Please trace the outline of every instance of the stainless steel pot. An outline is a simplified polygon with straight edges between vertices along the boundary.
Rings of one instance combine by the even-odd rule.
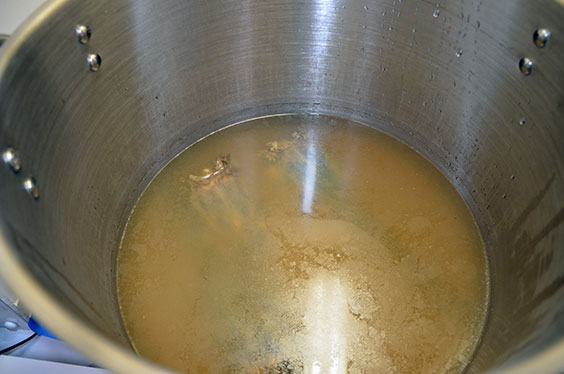
[[[433,161],[450,178],[472,208],[488,247],[492,276],[491,311],[483,340],[467,372],[550,373],[564,368],[564,6],[563,1],[457,0],[434,2],[419,0],[174,1],[126,0],[89,1],[61,0],[49,2],[32,16],[0,49],[0,145],[5,165],[0,165],[1,208],[0,267],[3,278],[23,299],[36,316],[62,338],[104,366],[120,372],[153,373],[162,370],[135,356],[128,343],[118,311],[115,281],[116,251],[124,221],[136,197],[160,167],[179,151],[202,136],[235,122],[263,115],[286,113],[326,113],[360,121],[400,138]]]

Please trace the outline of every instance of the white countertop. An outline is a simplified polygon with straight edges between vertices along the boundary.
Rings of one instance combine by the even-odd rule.
[[[15,30],[25,19],[29,15],[42,4],[46,0],[0,0],[0,34],[12,34]]]

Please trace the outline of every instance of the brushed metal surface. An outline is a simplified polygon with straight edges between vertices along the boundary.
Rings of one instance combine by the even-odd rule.
[[[88,2],[61,0],[49,2],[10,38],[0,50],[0,148],[16,147],[24,167],[22,176],[0,167],[0,212],[3,229],[0,238],[0,269],[5,279],[49,328],[106,367],[123,372],[155,372],[155,368],[133,356],[122,327],[115,292],[115,255],[124,221],[136,197],[154,174],[176,153],[203,136],[232,123],[259,116],[283,113],[326,113],[363,122],[405,141],[434,162],[449,177],[471,206],[487,245],[493,279],[491,312],[482,343],[467,372],[549,373],[564,368],[564,104],[564,8],[561,2],[516,0],[452,1],[442,2],[386,0],[234,1],[121,0]],[[22,188],[23,178],[32,174],[41,190],[41,197],[34,202]],[[539,27],[552,31],[545,48],[537,48],[532,36]],[[87,25],[92,32],[88,44],[77,43],[76,25]],[[522,75],[518,62],[525,56],[535,61],[531,75]],[[103,62],[95,73],[88,70],[87,55],[98,54]]]

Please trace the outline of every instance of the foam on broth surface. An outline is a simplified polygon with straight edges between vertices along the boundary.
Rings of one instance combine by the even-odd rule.
[[[220,131],[191,146],[159,173],[138,200],[126,227],[118,258],[118,294],[124,322],[132,343],[140,354],[174,369],[189,373],[333,373],[460,373],[474,351],[486,318],[488,287],[487,265],[482,241],[470,211],[449,181],[427,160],[401,142],[368,127],[332,117],[299,115],[257,119]]]

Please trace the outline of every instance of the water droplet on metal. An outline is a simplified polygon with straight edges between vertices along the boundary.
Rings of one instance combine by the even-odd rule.
[[[533,40],[536,46],[540,48],[544,48],[547,43],[549,39],[551,33],[549,29],[544,28],[540,28],[536,30],[535,31],[533,35]]]
[[[89,68],[92,72],[96,72],[99,69],[102,62],[102,61],[101,57],[97,54],[88,54],[87,59],[88,64]]]
[[[462,53],[462,50],[460,49],[458,50],[457,50],[455,54],[457,58],[458,57],[461,57]]]
[[[525,75],[529,75],[532,73],[534,64],[533,60],[527,57],[523,57],[519,62],[519,67],[521,72]]]
[[[440,10],[439,9],[435,9],[433,13],[433,17],[435,18],[439,18],[438,17],[440,13]]]
[[[37,200],[39,197],[39,189],[37,186],[35,179],[33,177],[29,177],[24,180],[23,185],[24,188],[28,194],[32,197]]]
[[[526,119],[524,116],[519,122],[520,125],[523,126],[526,124]]]
[[[4,322],[4,327],[9,330],[12,331],[13,331],[17,330],[18,326],[18,324],[16,322],[10,321],[9,320]]]
[[[87,44],[91,36],[91,31],[89,27],[84,25],[78,25],[75,29],[75,31],[78,41],[81,44]]]
[[[9,146],[2,154],[2,158],[5,164],[10,167],[11,170],[15,173],[19,173],[21,169],[21,162],[19,157],[15,149],[10,147]]]

